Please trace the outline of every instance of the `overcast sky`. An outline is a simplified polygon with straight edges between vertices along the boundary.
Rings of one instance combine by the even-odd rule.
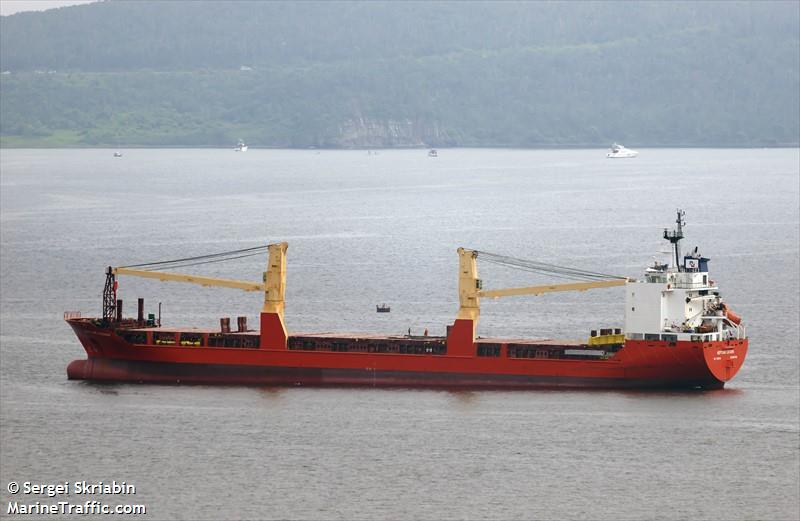
[[[90,3],[98,0],[0,0],[0,15],[6,16],[23,11],[41,11],[54,8],[86,3]]]

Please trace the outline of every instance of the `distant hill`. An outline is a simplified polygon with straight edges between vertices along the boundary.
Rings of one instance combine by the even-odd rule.
[[[328,147],[429,146],[604,146],[615,140],[638,146],[797,146],[800,142],[800,12],[795,2],[702,3],[474,2],[107,2],[1,17],[0,31],[0,140],[6,146],[231,146],[240,138],[255,146]]]

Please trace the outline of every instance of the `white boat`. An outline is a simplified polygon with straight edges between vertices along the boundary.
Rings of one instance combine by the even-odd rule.
[[[121,158],[122,157],[122,153],[120,152],[114,152],[113,157],[117,158]]]
[[[237,146],[234,150],[238,152],[246,152],[248,149],[248,145],[247,145],[241,140],[240,140],[237,145]]]
[[[428,153],[428,156],[431,157],[438,157],[438,153],[436,149],[430,149]]]
[[[628,149],[621,145],[614,143],[611,147],[611,151],[607,154],[607,158],[633,158],[638,156],[638,151]]]

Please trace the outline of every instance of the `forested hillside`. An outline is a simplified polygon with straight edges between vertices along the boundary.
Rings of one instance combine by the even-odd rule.
[[[286,2],[141,2],[111,1],[35,13],[21,13],[0,19],[0,137],[4,146],[229,146],[240,138],[255,146],[336,147],[419,146],[604,146],[615,139],[634,145],[744,146],[797,145],[800,140],[800,17],[796,2],[631,3],[537,2],[526,3]]]

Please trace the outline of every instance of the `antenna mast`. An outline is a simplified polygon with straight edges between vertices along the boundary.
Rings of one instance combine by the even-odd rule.
[[[685,224],[684,217],[685,213],[682,209],[677,209],[677,217],[676,221],[677,229],[670,232],[668,229],[664,229],[664,238],[674,245],[675,257],[675,265],[678,271],[682,271],[681,266],[679,261],[680,257],[680,248],[679,243],[684,237],[682,228]]]

